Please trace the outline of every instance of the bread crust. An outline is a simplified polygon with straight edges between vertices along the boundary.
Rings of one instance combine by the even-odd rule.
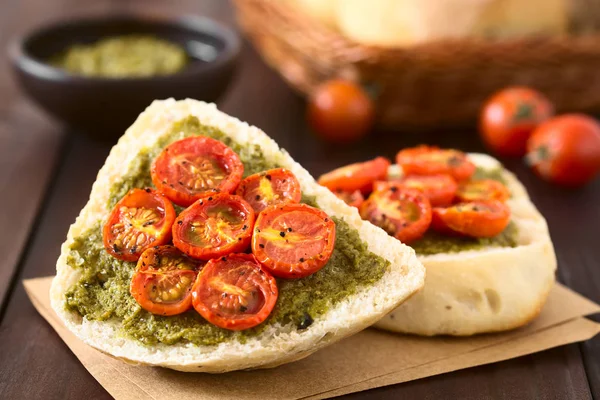
[[[555,281],[556,259],[546,222],[530,200],[524,187],[511,172],[503,170],[503,176],[512,195],[508,202],[512,212],[512,220],[518,227],[518,246],[514,248],[493,248],[449,254],[439,254],[428,256],[418,256],[425,266],[427,271],[425,286],[409,300],[379,321],[375,326],[389,331],[430,336],[435,335],[448,335],[465,336],[479,333],[509,330],[526,324],[538,315]],[[469,154],[470,158],[479,166],[486,168],[502,167],[498,161],[489,156],[481,154]]]
[[[361,220],[356,209],[348,206],[325,188],[318,185],[308,173],[262,131],[217,110],[215,105],[192,100],[177,101],[171,99],[152,103],[138,118],[114,147],[99,173],[88,202],[70,228],[57,263],[57,275],[53,281],[50,294],[52,307],[69,329],[83,341],[105,353],[129,363],[160,366],[182,371],[216,373],[244,369],[272,367],[302,358],[323,347],[368,327],[397,306],[423,285],[425,271],[412,249],[391,238],[382,230]],[[104,220],[110,211],[106,208],[111,186],[128,168],[140,149],[153,146],[159,138],[170,130],[173,123],[191,115],[195,116],[204,124],[217,127],[240,144],[252,145],[258,144],[267,158],[292,171],[298,179],[305,194],[315,196],[318,204],[328,214],[340,217],[357,230],[371,251],[389,260],[392,266],[378,282],[359,291],[333,307],[305,330],[300,331],[290,326],[270,326],[262,333],[249,339],[243,344],[233,341],[213,346],[199,346],[188,343],[169,345],[146,346],[119,334],[119,321],[89,321],[75,313],[67,311],[64,305],[64,293],[80,277],[80,272],[67,265],[66,259],[74,239],[100,220]]]

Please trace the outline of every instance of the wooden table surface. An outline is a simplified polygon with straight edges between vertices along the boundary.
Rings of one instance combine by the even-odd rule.
[[[110,149],[110,144],[96,142],[49,119],[20,93],[9,70],[7,57],[2,56],[0,67],[0,399],[100,399],[111,397],[83,367],[51,328],[36,312],[27,298],[21,283],[21,279],[51,275],[68,228],[87,200],[92,183]],[[392,157],[398,148],[423,142],[460,148],[467,151],[483,151],[475,131],[441,131],[422,134],[374,132],[368,141],[344,148],[323,144],[311,135],[304,121],[304,101],[290,90],[277,75],[264,64],[247,42],[243,49],[241,66],[237,77],[219,105],[222,110],[265,130],[315,175],[340,165],[381,154]],[[569,345],[529,356],[402,384],[354,394],[347,398],[502,399],[600,399],[600,337],[584,343]],[[558,278],[572,289],[600,303],[600,180],[579,191],[560,190],[535,178],[520,161],[510,160],[505,163],[526,185],[534,202],[547,218],[555,245],[559,265]],[[8,42],[17,35],[40,24],[56,19],[82,15],[141,10],[169,13],[187,13],[207,15],[233,26],[235,22],[229,3],[221,0],[137,0],[1,0],[0,5],[0,51],[5,55]]]

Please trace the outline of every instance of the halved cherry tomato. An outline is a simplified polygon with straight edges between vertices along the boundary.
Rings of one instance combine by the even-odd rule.
[[[358,189],[352,192],[346,191],[338,190],[334,192],[337,197],[341,199],[349,205],[358,208],[360,207],[364,200],[362,193]]]
[[[600,171],[600,125],[597,120],[582,114],[567,114],[552,119],[539,126],[532,135],[527,144],[527,160],[537,174],[546,180],[567,186],[580,186],[592,180]]]
[[[320,176],[317,182],[335,192],[339,190],[352,192],[356,190],[361,190],[364,194],[369,193],[372,189],[373,181],[385,179],[387,175],[388,168],[391,164],[389,160],[383,157],[378,157],[369,161],[356,163],[341,167]]]
[[[226,255],[230,253],[245,251],[249,246],[255,219],[255,214],[251,206],[245,200],[238,196],[225,193],[216,193],[218,194],[206,195],[178,215],[173,227],[173,244],[179,249],[191,257],[205,260]]]
[[[540,124],[552,116],[553,112],[553,106],[547,98],[537,91],[526,87],[510,87],[502,90],[494,94],[486,103],[481,111],[480,122],[480,132],[484,142],[491,149],[499,154],[507,156],[523,156],[526,151],[526,143],[533,130]]]
[[[170,201],[163,195],[151,189],[132,189],[114,207],[103,229],[103,245],[112,256],[125,261],[137,261],[141,254],[149,247],[166,244],[171,239],[171,228],[176,216],[174,208]]]
[[[452,232],[468,236],[481,238],[484,237],[493,237],[501,233],[508,226],[510,219],[510,208],[502,202],[497,200],[492,200],[488,201],[476,201],[458,204],[448,208],[433,208],[432,228],[442,233],[447,233]]]
[[[238,155],[230,148],[218,140],[201,136],[182,139],[171,144],[164,149],[154,161],[151,168],[152,181],[159,191],[163,193],[175,203],[181,206],[189,206],[206,192],[211,191],[218,191],[231,193],[236,189],[242,178],[244,167]]]
[[[252,243],[252,251],[258,260],[262,264],[275,276],[283,278],[300,278],[313,274],[322,268],[330,258],[334,248],[336,234],[334,221],[323,211],[305,204],[283,204],[269,207],[259,214],[256,223]]]
[[[438,174],[434,175],[409,175],[394,181],[376,181],[373,187],[374,191],[381,190],[385,190],[392,186],[400,188],[409,188],[418,190],[424,193],[428,198],[432,206],[445,206],[450,205],[455,197],[458,186],[456,182],[451,176],[443,174]]]
[[[243,330],[259,325],[269,316],[277,301],[278,293],[276,281],[266,269],[260,265],[252,254],[231,254],[227,256],[210,260],[201,271],[192,290],[193,306],[198,313],[209,322],[223,329],[236,330]]]
[[[152,247],[146,250],[140,258],[131,281],[130,292],[141,307],[154,314],[169,316],[183,313],[192,307],[192,301],[191,290],[201,265],[199,262],[188,257],[173,246]]]
[[[484,179],[482,180],[476,180],[464,182],[459,185],[457,193],[457,197],[460,202],[467,202],[481,200],[479,201],[494,200],[498,200],[504,202],[510,198],[510,193],[508,189],[505,185],[498,181],[490,179]]]
[[[389,234],[403,242],[408,243],[418,239],[426,232],[431,222],[431,205],[429,200],[424,193],[418,190],[406,188],[399,188],[392,186],[385,190],[373,192],[369,198],[363,203],[360,209],[361,217],[382,228]]]
[[[372,100],[362,88],[355,83],[343,80],[332,80],[323,83],[316,88],[310,99],[307,109],[307,117],[310,124],[317,134],[329,141],[339,143],[348,143],[359,139],[369,131],[374,121],[375,108]]]
[[[397,164],[401,166],[406,175],[414,174],[421,175],[447,174],[452,176],[455,180],[460,181],[469,179],[474,173],[476,168],[474,164],[468,159],[466,154],[460,151],[452,149],[443,149],[433,146],[422,145],[417,147],[404,149],[398,152],[396,159]]]
[[[298,203],[301,199],[301,189],[300,184],[293,173],[283,168],[277,168],[249,176],[241,181],[236,193],[247,201],[257,213],[261,211],[270,205],[289,202]]]

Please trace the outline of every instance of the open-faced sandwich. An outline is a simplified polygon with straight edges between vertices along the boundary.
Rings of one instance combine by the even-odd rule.
[[[425,335],[462,335],[507,330],[524,325],[538,315],[555,280],[556,259],[546,223],[529,198],[526,191],[513,174],[504,169],[496,159],[484,154],[466,154],[459,151],[425,146],[400,150],[394,166],[384,157],[340,168],[322,176],[318,182],[328,187],[349,204],[359,208],[362,217],[381,227],[391,235],[413,247],[427,269],[425,288],[374,325],[387,330]]]
[[[137,120],[113,148],[92,189],[90,199],[70,229],[57,264],[57,275],[51,287],[52,306],[69,329],[85,342],[109,355],[135,363],[161,366],[184,371],[218,372],[272,366],[296,360],[370,325],[399,305],[424,284],[424,269],[412,250],[361,218],[356,211],[314,181],[313,177],[261,131],[218,111],[214,105],[191,100],[179,101],[155,101]]]

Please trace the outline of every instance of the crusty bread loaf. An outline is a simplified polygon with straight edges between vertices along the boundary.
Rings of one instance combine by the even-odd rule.
[[[392,331],[425,335],[466,335],[512,329],[526,324],[538,315],[555,280],[556,259],[546,223],[544,219],[531,202],[524,187],[511,172],[503,170],[503,176],[512,195],[508,202],[512,212],[512,220],[518,228],[518,246],[514,248],[492,248],[448,254],[438,254],[418,257],[425,265],[427,274],[424,288],[409,300],[377,323],[376,327]],[[492,157],[482,154],[469,154],[470,158],[481,168],[492,169],[501,168],[501,164]]]
[[[307,171],[296,162],[262,131],[221,112],[213,105],[191,100],[177,101],[156,101],[142,113],[112,150],[95,182],[88,202],[70,229],[57,264],[57,275],[52,284],[51,299],[53,308],[71,331],[88,344],[112,356],[134,363],[161,366],[183,371],[222,372],[234,370],[274,366],[302,358],[319,349],[367,327],[392,310],[421,287],[424,281],[424,269],[412,250],[386,234],[383,230],[361,220],[356,209],[348,206],[325,188],[318,185]],[[293,326],[270,326],[257,336],[249,338],[244,344],[234,341],[212,346],[199,346],[187,343],[168,345],[147,346],[119,334],[119,321],[91,321],[65,309],[64,292],[79,279],[80,273],[67,265],[66,259],[74,239],[108,215],[107,202],[111,185],[128,167],[141,148],[152,146],[159,138],[170,130],[173,123],[191,115],[196,116],[203,124],[216,127],[242,145],[259,145],[267,158],[292,171],[298,179],[305,194],[316,196],[319,207],[329,214],[340,217],[357,230],[360,236],[368,245],[369,250],[389,260],[392,264],[382,278],[371,286],[360,288],[357,293],[337,304],[305,330],[299,331]]]
[[[505,38],[536,34],[564,34],[568,26],[568,2],[564,0],[377,0],[289,0],[301,10],[328,25],[336,28],[347,37],[361,44],[390,47],[401,47],[435,40],[463,38]]]

